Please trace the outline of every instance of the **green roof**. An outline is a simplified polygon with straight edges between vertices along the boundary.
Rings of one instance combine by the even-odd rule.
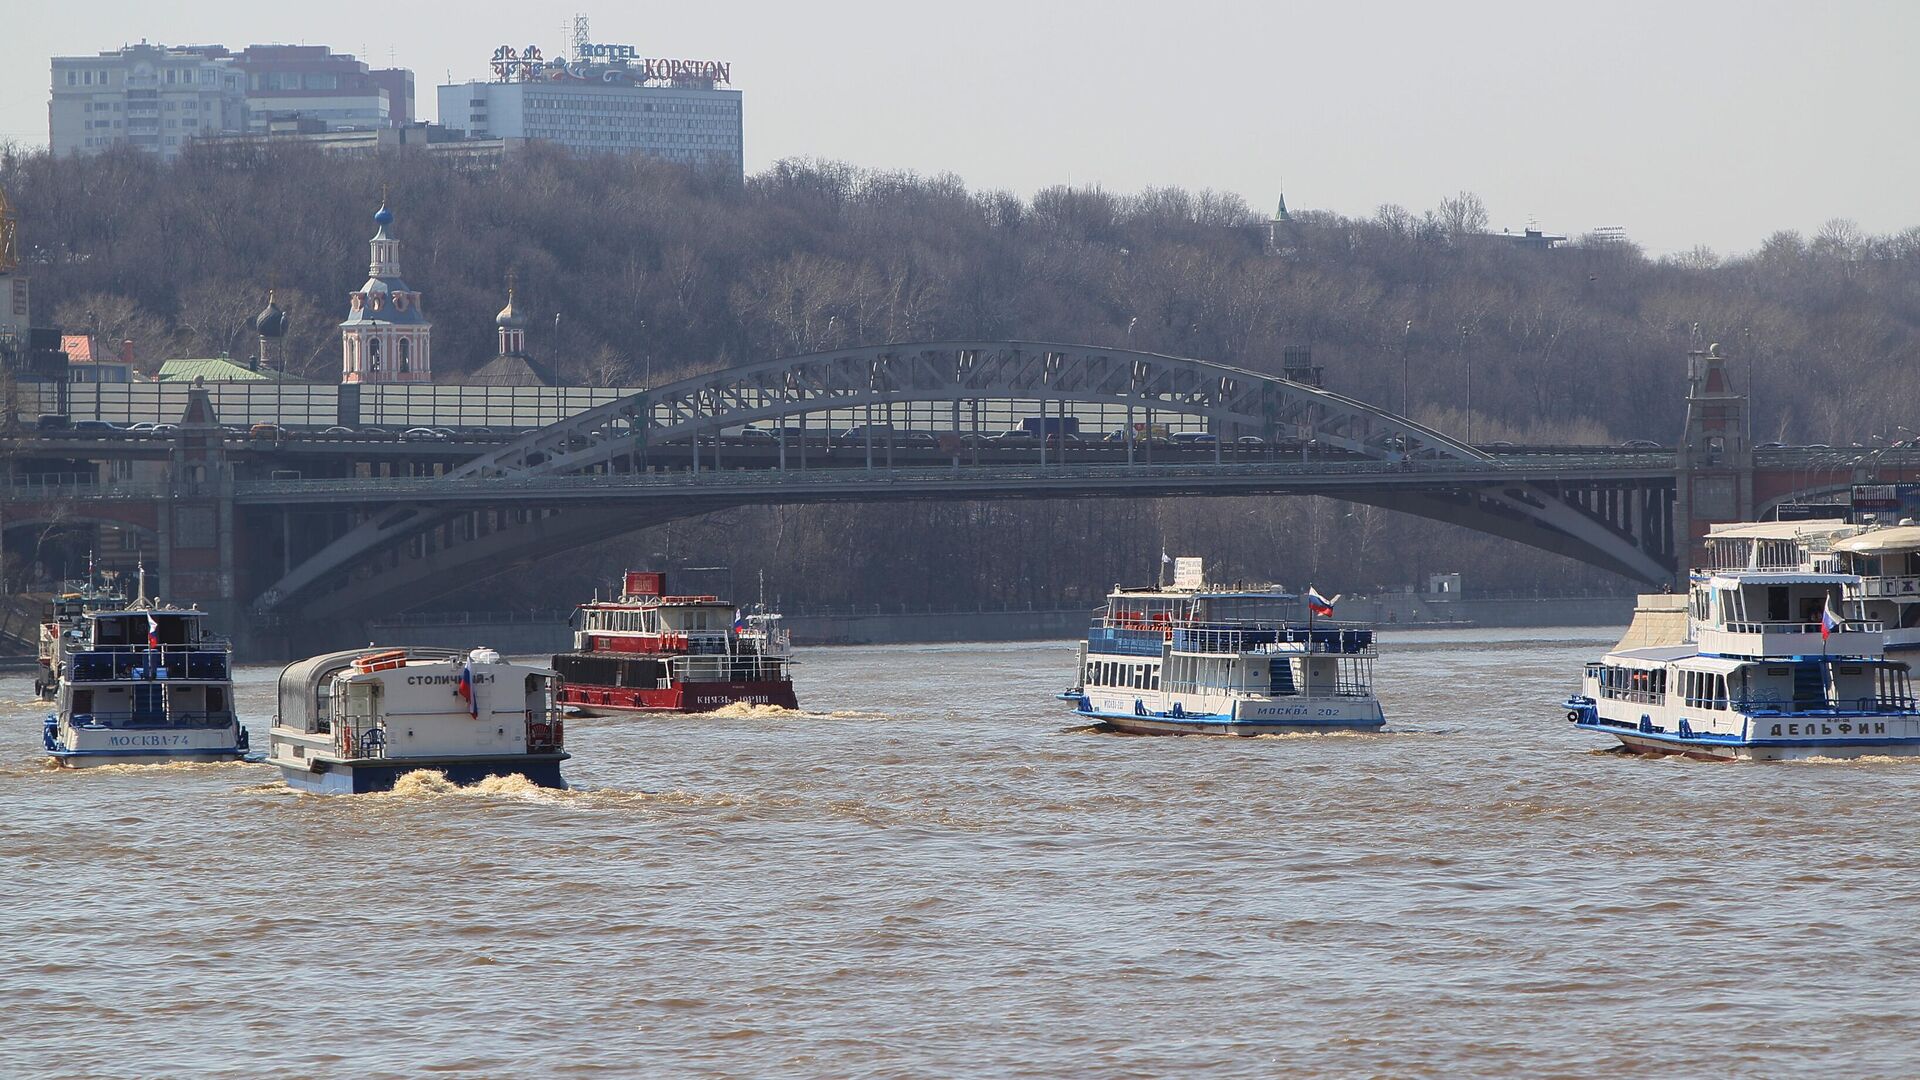
[[[188,358],[164,360],[155,380],[161,382],[190,382],[197,378],[203,378],[208,382],[302,382],[306,381],[272,369],[251,370],[243,363],[227,358]]]

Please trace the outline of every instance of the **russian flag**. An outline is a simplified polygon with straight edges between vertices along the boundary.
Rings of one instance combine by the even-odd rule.
[[[468,702],[470,717],[477,718],[478,714],[477,701],[474,691],[470,663],[463,665],[457,686],[457,693]]]
[[[736,608],[736,617],[733,623],[732,630],[737,635],[743,633],[747,628],[747,623],[742,612]]]
[[[1831,609],[1830,602],[1823,606],[1821,621],[1821,633],[1824,642],[1830,637],[1831,632],[1842,629],[1842,622]]]
[[[1333,604],[1341,597],[1337,594],[1331,600],[1318,593],[1316,589],[1309,587],[1305,598],[1312,613],[1320,617],[1332,617],[1335,611]]]
[[[159,625],[156,618],[151,613],[147,615],[148,630],[148,647],[155,648],[160,646],[159,633]]]

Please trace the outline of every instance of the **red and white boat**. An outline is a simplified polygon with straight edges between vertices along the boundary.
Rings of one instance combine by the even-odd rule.
[[[618,600],[585,603],[576,612],[575,651],[554,655],[552,667],[564,680],[560,701],[585,714],[636,712],[705,712],[738,703],[798,708],[790,676],[790,640],[776,613],[745,614],[730,601],[714,595],[669,595],[662,572],[628,571]]]

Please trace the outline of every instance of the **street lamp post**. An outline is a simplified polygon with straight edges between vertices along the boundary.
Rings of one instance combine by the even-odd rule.
[[[1405,323],[1402,346],[1403,376],[1403,389],[1402,418],[1410,415],[1410,339],[1413,321],[1409,319]]]
[[[1469,446],[1473,445],[1472,360],[1472,353],[1470,345],[1471,327],[1463,322],[1460,328],[1461,346],[1465,367],[1466,440]]]

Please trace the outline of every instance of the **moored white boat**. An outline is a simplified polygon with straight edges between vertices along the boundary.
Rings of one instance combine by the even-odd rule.
[[[418,770],[439,771],[457,785],[515,773],[540,786],[564,788],[558,765],[567,758],[556,676],[551,669],[507,662],[491,649],[368,648],[311,657],[285,667],[278,683],[278,710],[270,735],[269,763],[278,766],[290,786],[314,793],[359,793],[391,789],[402,774]]]
[[[1372,627],[1314,615],[1303,598],[1270,585],[1225,587],[1205,584],[1201,559],[1178,559],[1174,586],[1135,589],[1115,588],[1080,649],[1081,684],[1059,696],[1074,703],[1077,713],[1127,733],[1245,735],[1377,730],[1386,722],[1371,682],[1371,664],[1377,654]],[[1310,602],[1330,616],[1332,606],[1310,591]]]

